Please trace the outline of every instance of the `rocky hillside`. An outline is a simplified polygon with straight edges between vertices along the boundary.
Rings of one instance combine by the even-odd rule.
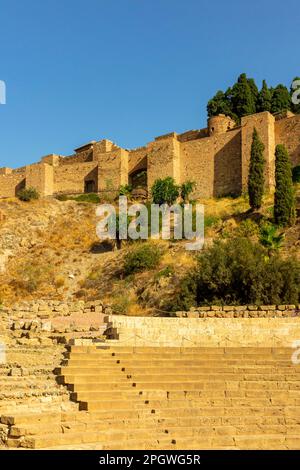
[[[78,299],[89,300],[100,298],[113,304],[117,313],[137,314],[158,313],[173,296],[183,276],[194,267],[195,253],[185,251],[184,242],[157,242],[163,251],[162,259],[155,268],[135,275],[124,276],[123,267],[124,255],[137,244],[129,243],[117,251],[108,243],[99,243],[95,232],[96,223],[95,204],[72,201],[60,201],[53,199],[44,199],[27,203],[14,199],[0,201],[0,302],[9,305],[17,301],[37,299],[70,300]],[[272,211],[272,198],[268,197],[260,214],[250,215],[247,201],[243,198],[234,199],[228,198],[205,201],[205,227],[206,245],[212,244],[213,239],[230,237],[236,235],[257,238],[257,217],[269,218]],[[300,190],[298,190],[298,224],[286,231],[284,244],[281,250],[284,256],[290,255],[300,257]]]

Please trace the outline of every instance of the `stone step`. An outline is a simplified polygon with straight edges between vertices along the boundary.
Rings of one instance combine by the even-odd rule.
[[[220,379],[220,374],[216,373],[196,373],[192,371],[190,373],[176,374],[175,372],[161,375],[159,371],[146,373],[134,373],[117,371],[113,374],[102,374],[101,369],[93,368],[70,368],[66,367],[61,369],[61,376],[65,378],[65,383],[81,382],[86,381],[98,382],[117,381],[125,381],[130,379],[136,383],[143,382],[154,382],[159,383],[170,382],[177,383],[197,381],[215,381]],[[268,374],[228,373],[223,373],[222,376],[223,380],[228,381],[281,381],[300,382],[300,377],[299,373],[289,374],[280,373],[274,374]]]
[[[165,353],[169,353],[174,354],[175,352],[184,353],[192,351],[206,353],[212,353],[222,355],[231,353],[240,354],[257,354],[258,352],[266,354],[274,354],[290,352],[290,347],[219,347],[183,346],[185,347],[171,346],[165,346],[162,348],[161,346],[129,346],[124,345],[120,342],[117,342],[113,345],[105,343],[96,343],[89,345],[71,346],[70,349],[73,352],[87,352],[96,350],[99,351],[114,351],[135,353],[144,352],[156,352],[160,353],[163,349]],[[159,331],[158,327],[156,330]]]
[[[118,359],[114,356],[109,357],[96,354],[72,354],[71,359],[65,361],[70,365],[79,365],[100,364],[104,367],[109,367],[113,364],[121,364],[125,366],[134,366],[141,367],[147,365],[154,367],[161,367],[169,365],[171,367],[176,367],[181,365],[192,366],[208,366],[212,367],[219,366],[232,367],[236,366],[251,367],[281,367],[294,368],[290,357],[287,359],[266,359],[262,360],[250,359],[227,359],[221,358],[212,360],[208,359],[196,358],[192,360],[188,360],[183,357],[161,358],[154,359],[149,357],[139,358],[134,357],[126,359]]]
[[[98,390],[102,391],[118,389],[123,389],[128,390],[133,387],[140,391],[160,390],[173,391],[198,391],[214,389],[225,390],[223,389],[234,390],[240,389],[251,390],[300,390],[300,382],[287,382],[265,381],[245,381],[213,380],[215,381],[209,380],[194,381],[182,383],[168,382],[155,382],[151,381],[145,382],[103,382],[99,381],[97,377],[93,376],[83,376],[79,377],[71,376],[65,376],[64,379],[68,386],[69,390],[76,391]]]
[[[39,412],[24,413],[4,414],[1,415],[1,423],[8,425],[25,425],[35,423],[55,423],[60,422],[61,418],[61,412],[52,412],[43,412],[37,413]]]
[[[109,409],[142,408],[146,405],[150,408],[162,410],[166,408],[177,406],[178,408],[189,407],[194,409],[203,406],[232,408],[234,409],[238,407],[255,408],[286,406],[290,406],[299,407],[299,414],[300,412],[300,398],[286,398],[274,399],[254,397],[234,398],[229,397],[221,398],[206,398],[182,399],[170,400],[165,398],[157,399],[144,399],[140,397],[133,396],[130,400],[121,399],[101,400],[97,399],[97,395],[92,399],[89,394],[87,399],[82,398],[81,394],[76,394],[80,401],[79,408],[83,410],[87,410],[92,411],[96,409]]]
[[[170,364],[167,362],[158,365],[150,363],[138,364],[139,365],[133,364],[128,365],[123,363],[108,365],[100,361],[75,361],[70,360],[66,366],[69,369],[61,368],[60,371],[66,371],[78,369],[79,370],[86,369],[84,370],[94,369],[101,370],[101,373],[107,374],[116,370],[128,372],[140,373],[145,371],[160,373],[162,374],[170,372],[171,368],[176,368],[176,371],[180,372],[184,372],[188,371],[208,373],[212,372],[217,373],[232,373],[239,372],[246,373],[265,374],[278,373],[278,365],[274,364],[267,366],[263,366],[253,365],[249,366],[244,364],[242,365],[219,364],[211,365],[206,363],[200,364],[196,364],[192,362],[185,364],[180,363],[176,364]],[[299,366],[280,366],[280,372],[289,374],[292,373],[298,373],[300,378]]]
[[[87,386],[85,391],[79,391],[76,386],[74,391],[71,395],[72,399],[77,401],[80,400],[86,401],[93,400],[105,400],[118,398],[127,399],[131,399],[138,396],[143,399],[166,399],[170,400],[177,399],[195,400],[198,399],[203,400],[241,398],[239,399],[256,398],[260,399],[264,398],[272,401],[276,400],[295,399],[300,399],[300,390],[293,391],[263,390],[259,392],[259,397],[256,390],[249,391],[245,389],[239,390],[226,390],[225,388],[220,390],[211,389],[199,391],[171,391],[161,390],[141,391],[134,388],[123,390],[113,390],[105,391],[101,390],[99,385],[99,390],[92,390]]]

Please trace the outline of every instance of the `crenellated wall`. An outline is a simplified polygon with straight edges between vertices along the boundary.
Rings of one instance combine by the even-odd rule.
[[[274,116],[266,112],[243,117],[239,127],[227,116],[221,115],[210,118],[206,129],[192,130],[179,134],[173,132],[157,137],[145,146],[131,150],[126,150],[106,139],[97,142],[93,141],[76,149],[74,154],[66,157],[60,155],[50,154],[42,157],[41,162],[14,170],[7,168],[0,168],[0,197],[14,197],[22,187],[36,187],[42,196],[64,193],[102,192],[116,194],[121,186],[132,182],[140,171],[147,171],[147,187],[149,195],[155,179],[171,176],[179,185],[188,180],[194,181],[197,185],[192,198],[207,198],[241,194],[247,187],[253,129],[256,128],[264,145],[266,189],[274,189],[275,157],[275,145],[281,143],[287,146],[293,166],[300,163],[300,116],[289,113]]]

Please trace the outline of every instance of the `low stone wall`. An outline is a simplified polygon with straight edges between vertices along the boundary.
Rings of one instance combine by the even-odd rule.
[[[111,339],[118,339],[120,344],[138,346],[174,346],[185,347],[189,346],[210,347],[292,347],[293,342],[300,339],[300,316],[288,316],[292,310],[285,310],[281,317],[275,316],[271,318],[245,318],[240,316],[233,318],[212,318],[208,317],[204,318],[194,317],[185,318],[171,317],[129,317],[113,315],[109,317],[110,323],[109,333]]]
[[[67,343],[70,339],[78,337],[96,338],[102,335],[106,329],[106,317],[112,313],[111,307],[98,300],[90,302],[79,301],[71,302],[49,301],[42,301],[22,302],[11,307],[3,307],[0,309],[1,317],[1,324],[0,333],[3,342],[7,343],[30,344],[49,344],[54,340]]]
[[[192,308],[188,312],[184,311],[178,311],[175,315],[176,317],[199,318],[207,318],[205,317],[214,318],[266,318],[289,317],[300,317],[300,305],[265,305],[259,306],[250,305],[246,306],[212,306]]]

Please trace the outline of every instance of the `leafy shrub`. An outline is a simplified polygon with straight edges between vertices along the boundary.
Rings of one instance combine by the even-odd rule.
[[[156,246],[152,244],[148,243],[149,244],[142,244],[130,251],[125,255],[124,262],[124,271],[125,275],[129,275],[138,272],[146,270],[155,268],[158,264],[161,258],[162,253],[160,249]]]
[[[128,185],[121,185],[119,189],[119,195],[122,196],[127,196],[131,194],[132,190],[133,189],[131,185],[127,184]]]
[[[238,237],[245,237],[245,238],[258,236],[259,232],[259,228],[257,224],[252,220],[251,219],[247,219],[243,221],[242,221],[236,230],[236,233]]]
[[[176,185],[174,179],[171,177],[167,177],[163,179],[157,179],[154,183],[151,189],[152,197],[154,203],[160,205],[165,203],[171,205],[178,199],[180,187]]]
[[[184,202],[188,202],[190,194],[192,193],[195,188],[196,184],[195,182],[188,180],[182,184],[180,190],[180,194]]]
[[[261,227],[260,234],[260,243],[266,248],[267,248],[269,256],[280,249],[284,240],[284,233],[278,233],[278,231],[277,227],[271,224],[267,223]]]
[[[204,227],[206,228],[210,228],[220,223],[221,222],[221,218],[217,216],[211,215],[209,216],[205,216],[204,219]]]
[[[130,299],[125,295],[121,295],[114,299],[114,300],[111,305],[114,312],[115,313],[120,315],[124,315],[128,313],[128,311],[130,304]]]
[[[85,193],[87,194],[82,194],[73,198],[71,198],[78,202],[86,202],[93,203],[97,204],[100,203],[100,198],[97,194],[93,193]]]
[[[154,277],[156,281],[164,277],[169,277],[173,275],[174,273],[174,268],[171,266],[166,266],[166,267],[162,269],[162,270],[157,273],[156,273]]]
[[[21,190],[17,193],[17,196],[21,201],[28,202],[32,200],[36,200],[39,199],[39,194],[37,190],[35,188],[31,187],[30,188],[26,188]]]
[[[300,263],[292,259],[283,259],[277,254],[269,258],[264,247],[245,238],[236,238],[225,241],[216,241],[213,246],[199,256],[196,269],[184,280],[174,302],[173,309],[186,309],[193,305],[204,305],[213,304],[217,305],[276,304],[298,304],[300,297]]]
[[[292,169],[292,178],[294,183],[300,183],[300,165],[297,166]]]

